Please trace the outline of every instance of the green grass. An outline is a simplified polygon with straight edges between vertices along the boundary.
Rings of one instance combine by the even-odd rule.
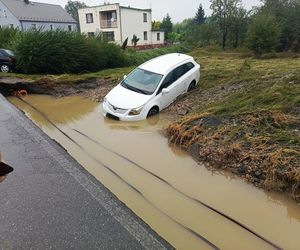
[[[251,111],[258,109],[277,110],[289,112],[295,107],[300,105],[300,58],[294,58],[268,59],[242,58],[242,53],[210,53],[208,56],[206,51],[199,50],[191,53],[202,66],[200,86],[204,91],[213,87],[224,85],[232,85],[243,84],[244,89],[237,93],[231,94],[224,99],[211,105],[207,106],[198,107],[198,111],[203,111],[208,110],[214,113],[227,115]]]

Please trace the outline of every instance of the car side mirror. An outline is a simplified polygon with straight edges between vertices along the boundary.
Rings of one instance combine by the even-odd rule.
[[[125,75],[124,74],[123,79],[126,79],[127,75]]]
[[[169,90],[165,88],[163,89],[162,90],[162,95],[168,94],[169,92]]]

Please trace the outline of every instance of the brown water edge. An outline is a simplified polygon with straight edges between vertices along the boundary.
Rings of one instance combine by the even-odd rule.
[[[162,137],[158,131],[168,124],[168,117],[160,116],[154,120],[131,123],[117,122],[103,118],[101,114],[101,105],[80,97],[69,97],[58,99],[47,96],[28,96],[26,100],[42,111],[57,125],[83,146],[89,153],[109,166],[123,178],[142,193],[144,198],[105,168],[93,160],[89,156],[60,133],[39,114],[25,104],[14,98],[9,99],[21,109],[51,137],[63,145],[69,153],[135,212],[139,216],[155,230],[178,249],[206,249],[207,245],[185,228],[189,228],[205,237],[222,249],[269,249],[267,244],[231,222],[212,212],[171,188],[163,182],[144,171],[88,140],[72,129],[76,129],[127,157],[162,178],[187,195],[203,201],[231,216],[285,249],[297,249],[300,245],[299,233],[300,229],[300,210],[293,201],[277,193],[264,191],[251,186],[225,172],[212,172],[197,163],[181,150],[175,147],[169,148],[166,138]]]

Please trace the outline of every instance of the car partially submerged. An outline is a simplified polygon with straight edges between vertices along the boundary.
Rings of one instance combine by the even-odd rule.
[[[170,105],[177,97],[183,93],[193,90],[200,79],[200,66],[191,56],[178,53],[172,53],[155,58],[141,65],[131,72],[128,76],[124,76],[123,81],[110,91],[104,99],[103,106],[103,114],[104,116],[118,120],[129,121],[136,121],[145,119],[158,113],[163,109]]]

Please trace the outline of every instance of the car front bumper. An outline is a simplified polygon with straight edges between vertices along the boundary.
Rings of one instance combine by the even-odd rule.
[[[146,119],[146,116],[148,115],[145,115],[143,109],[139,115],[129,115],[130,110],[127,110],[127,111],[123,113],[117,112],[110,107],[106,102],[103,102],[102,106],[103,112],[103,116],[106,117],[117,120],[124,121],[138,121]]]

